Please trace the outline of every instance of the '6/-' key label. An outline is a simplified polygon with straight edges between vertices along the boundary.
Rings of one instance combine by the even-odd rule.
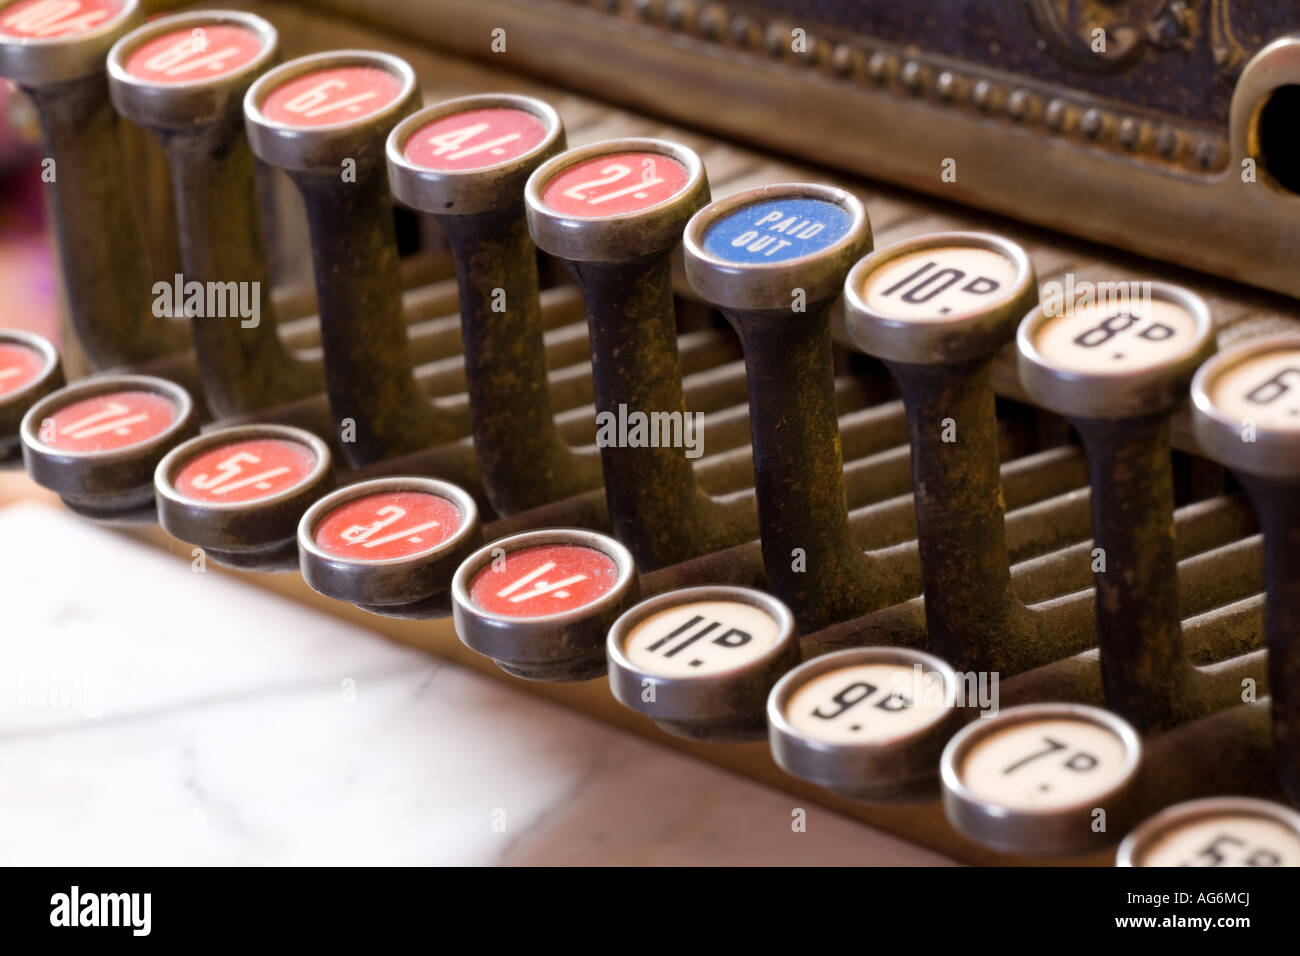
[[[403,88],[402,80],[385,69],[368,66],[345,66],[315,71],[289,80],[274,89],[262,102],[261,111],[269,121],[295,127],[307,128],[328,126],[362,119],[381,111],[399,98]]]

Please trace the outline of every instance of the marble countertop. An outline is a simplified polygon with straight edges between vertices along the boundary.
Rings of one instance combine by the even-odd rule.
[[[0,508],[0,861],[7,864],[88,865],[364,864],[941,865],[950,861],[810,804],[805,833],[792,832],[791,815],[798,799],[544,702],[524,691],[392,643],[360,628],[276,598],[217,572],[196,573],[185,563],[45,504],[21,502]]]

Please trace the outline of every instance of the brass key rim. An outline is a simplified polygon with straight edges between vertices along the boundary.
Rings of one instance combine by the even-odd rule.
[[[895,791],[906,795],[918,781],[932,781],[937,778],[940,753],[960,723],[958,709],[949,706],[947,714],[924,726],[884,740],[844,743],[820,740],[794,727],[785,712],[793,695],[812,680],[832,671],[857,665],[886,664],[922,667],[924,673],[938,673],[946,693],[957,690],[958,678],[952,666],[935,655],[905,647],[869,646],[836,651],[807,660],[781,678],[770,692],[766,709],[769,728],[769,743],[774,761],[788,774],[853,798],[882,798]]]
[[[110,92],[115,108],[134,122],[149,125],[190,127],[219,119],[241,103],[249,87],[279,57],[278,33],[270,22],[257,15],[234,10],[204,10],[172,15],[148,22],[120,38],[108,53],[107,66]],[[215,77],[172,83],[157,83],[132,75],[127,68],[128,57],[146,43],[162,35],[187,27],[228,25],[243,27],[260,40],[260,50],[255,58],[232,72]]]
[[[1109,711],[1089,705],[1052,702],[1024,705],[1002,710],[994,719],[977,719],[956,733],[943,750],[939,770],[944,810],[949,822],[960,832],[979,843],[1004,852],[1050,856],[1070,855],[1085,851],[1102,842],[1091,829],[1092,811],[1105,802],[1110,817],[1122,816],[1123,804],[1136,784],[1143,753],[1141,738],[1128,722]],[[1055,719],[1092,723],[1113,734],[1123,745],[1124,757],[1116,779],[1105,793],[1051,808],[1010,809],[975,793],[965,782],[960,771],[970,751],[986,737],[1020,724]]]
[[[702,159],[690,148],[667,140],[651,138],[624,138],[606,140],[567,150],[538,167],[528,179],[524,192],[528,225],[538,248],[563,260],[583,262],[609,262],[630,261],[666,252],[680,243],[682,230],[689,218],[709,201],[709,189]],[[664,200],[631,213],[618,213],[601,216],[583,216],[555,211],[543,201],[542,194],[548,182],[573,165],[605,155],[633,152],[655,153],[673,160],[684,166],[688,177],[681,189]]]
[[[625,706],[657,720],[680,722],[711,722],[764,714],[768,689],[800,659],[794,615],[782,601],[767,593],[750,588],[724,585],[703,585],[683,588],[656,595],[628,609],[613,624],[606,639],[610,686],[614,697]],[[772,617],[779,635],[770,648],[749,662],[705,675],[670,676],[656,673],[630,662],[623,646],[633,630],[649,617],[683,604],[709,601],[749,604]],[[642,693],[647,681],[655,685],[655,703],[644,702]]]
[[[1296,460],[1300,449],[1300,430],[1293,434],[1286,434],[1277,430],[1259,429],[1251,442],[1243,439],[1243,422],[1231,419],[1216,406],[1211,396],[1214,385],[1222,375],[1245,362],[1265,353],[1287,349],[1300,350],[1300,335],[1286,334],[1253,339],[1220,352],[1201,365],[1191,383],[1191,416],[1193,432],[1198,444],[1210,458],[1231,469],[1264,478],[1289,479],[1300,477],[1300,463]]]
[[[551,105],[537,98],[513,94],[491,93],[470,95],[443,101],[424,108],[403,119],[390,133],[386,146],[390,186],[396,198],[409,207],[434,215],[472,215],[513,209],[522,205],[524,188],[536,168],[566,149],[563,125],[558,113]],[[405,148],[414,134],[433,121],[472,110],[493,108],[512,109],[527,113],[541,121],[546,129],[544,140],[519,156],[496,163],[464,170],[442,170],[425,167],[406,159]]]
[[[245,122],[249,143],[255,155],[267,163],[288,170],[337,174],[339,165],[345,159],[354,160],[360,167],[383,163],[386,138],[390,128],[419,106],[419,89],[414,69],[400,57],[379,51],[347,49],[309,55],[286,62],[262,74],[249,88],[244,97]],[[272,92],[284,83],[306,74],[326,69],[350,66],[372,67],[386,71],[401,82],[400,92],[382,109],[358,119],[307,127],[278,122],[267,117],[261,107]]]
[[[145,21],[145,15],[140,0],[122,0],[122,9],[105,23],[92,29],[70,36],[35,37],[23,38],[0,35],[0,75],[20,85],[36,87],[66,82],[100,74],[105,70],[105,57],[119,38]],[[0,12],[12,5],[19,0],[0,0]]]
[[[1151,281],[1151,300],[1167,302],[1180,307],[1191,315],[1196,324],[1196,336],[1184,351],[1167,362],[1151,367],[1119,372],[1082,372],[1060,367],[1042,354],[1034,341],[1038,330],[1055,316],[1048,315],[1043,302],[1034,307],[1021,323],[1016,333],[1018,370],[1021,383],[1031,399],[1051,411],[1072,418],[1115,419],[1145,415],[1171,410],[1186,400],[1188,386],[1197,368],[1215,351],[1215,335],[1209,308],[1202,298],[1189,290],[1168,283]]]
[[[793,288],[805,289],[807,301],[816,302],[839,296],[842,287],[839,278],[850,265],[871,249],[873,234],[865,205],[852,193],[830,185],[802,182],[781,182],[747,189],[714,201],[696,212],[686,225],[682,239],[686,274],[691,285],[704,300],[722,309],[745,310],[790,310]],[[773,263],[729,261],[705,250],[704,243],[708,229],[720,220],[746,206],[766,200],[813,199],[836,205],[850,215],[850,224],[841,238],[821,250]]]
[[[1290,829],[1300,838],[1300,813],[1283,804],[1258,798],[1241,796],[1217,796],[1186,801],[1169,806],[1143,821],[1124,838],[1117,851],[1115,866],[1120,867],[1144,867],[1143,858],[1156,842],[1174,830],[1204,819],[1228,815],[1254,818],[1280,824]]]
[[[1026,251],[1017,243],[988,232],[952,231],[909,238],[872,252],[854,266],[844,281],[845,329],[857,348],[884,361],[931,365],[959,363],[990,355],[1015,337],[1018,323],[1037,305],[1038,289],[1034,267]],[[862,291],[867,278],[875,271],[904,256],[931,249],[958,247],[997,252],[1016,266],[1016,277],[1006,296],[988,309],[964,312],[939,321],[914,321],[883,313],[868,305]]]

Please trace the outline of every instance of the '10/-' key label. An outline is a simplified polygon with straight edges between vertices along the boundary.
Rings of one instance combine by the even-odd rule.
[[[702,241],[705,251],[718,258],[737,263],[762,263],[787,261],[816,253],[833,245],[845,236],[852,226],[852,215],[835,203],[809,198],[790,198],[757,201],[722,217],[709,226]]]

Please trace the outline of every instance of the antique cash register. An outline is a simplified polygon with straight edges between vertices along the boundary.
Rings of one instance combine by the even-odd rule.
[[[0,0],[0,72],[31,99],[66,304],[66,332],[57,344],[17,328],[0,331],[0,454],[89,520],[123,526],[190,562],[214,566],[844,812],[968,862],[1151,865],[1300,865],[1300,269],[1300,11],[1283,4],[1213,0],[721,0],[287,0],[186,4],[116,0]]]

